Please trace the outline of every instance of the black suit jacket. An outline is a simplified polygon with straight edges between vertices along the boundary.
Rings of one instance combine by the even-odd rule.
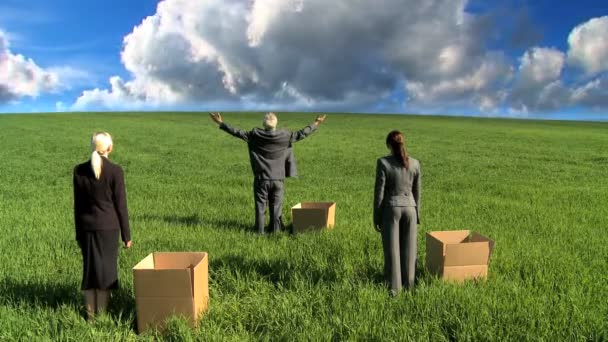
[[[90,161],[77,165],[74,169],[73,178],[76,239],[80,240],[83,231],[115,230],[120,229],[123,242],[130,241],[130,230],[128,216],[124,174],[121,167],[111,162],[106,158],[102,156],[102,171],[99,181],[95,178]]]

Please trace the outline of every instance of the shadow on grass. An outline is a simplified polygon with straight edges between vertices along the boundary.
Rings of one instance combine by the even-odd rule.
[[[222,257],[210,259],[210,268],[218,272],[226,272],[246,277],[252,280],[263,280],[271,283],[277,286],[291,287],[295,282],[304,280],[314,284],[338,282],[341,279],[339,269],[320,266],[306,260],[292,261],[278,258],[270,259],[261,259],[239,256],[241,255],[229,255]]]
[[[14,279],[6,278],[0,281],[0,304],[8,306],[23,305],[35,308],[58,309],[63,306],[70,306],[77,310],[82,317],[86,317],[83,300],[82,293],[78,284],[52,283],[18,281]],[[108,309],[108,313],[114,320],[128,322],[135,330],[135,303],[131,292],[123,288],[112,291],[112,298]]]
[[[210,259],[210,267],[213,271],[226,274],[227,278],[242,277],[254,281],[259,280],[266,281],[278,286],[290,287],[296,283],[304,282],[314,284],[346,283],[353,284],[372,284],[384,286],[383,252],[381,247],[369,240],[362,245],[357,256],[351,256],[349,251],[343,247],[343,241],[329,239],[319,246],[316,252],[308,251],[299,251],[295,248],[282,256],[275,256],[241,255],[236,252]],[[416,268],[415,285],[427,281],[428,275],[424,268],[423,259],[416,259]],[[288,224],[285,231],[290,232],[293,228]],[[220,280],[223,276],[215,278]],[[232,282],[228,280],[227,286]]]
[[[291,287],[295,282],[304,281],[314,284],[326,284],[344,282],[356,282],[363,283],[384,284],[384,278],[383,269],[375,267],[371,264],[361,267],[352,273],[344,272],[343,265],[331,261],[325,264],[317,264],[314,259],[304,258],[297,260],[287,260],[278,258],[270,259],[261,259],[245,257],[238,255],[230,255],[211,259],[209,267],[217,272],[227,272],[250,278],[262,280],[285,287]],[[421,264],[417,263],[416,272],[416,283],[425,275]]]
[[[67,284],[58,283],[22,282],[8,278],[0,280],[0,303],[7,305],[21,304],[34,307],[40,307],[56,309],[64,305],[76,307],[82,306],[82,296],[77,285],[72,286]]]
[[[287,224],[283,224],[283,230],[289,234],[292,235],[296,234],[294,233],[293,222]]]
[[[134,297],[132,292],[120,286],[118,289],[112,291],[111,299],[108,310],[109,315],[115,320],[124,322],[128,323],[133,331],[137,331],[136,320],[136,305]]]
[[[202,218],[196,214],[184,216],[185,215],[157,215],[143,214],[145,215],[134,216],[135,219],[158,221],[164,222],[172,226],[193,227],[207,227],[223,229],[240,230],[247,230],[254,231],[253,225],[248,225],[231,218]]]

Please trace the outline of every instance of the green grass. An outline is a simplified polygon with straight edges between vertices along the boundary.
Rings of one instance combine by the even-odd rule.
[[[290,223],[290,206],[301,201],[337,201],[336,229],[319,233],[262,237],[251,231],[253,220],[252,178],[245,144],[219,130],[205,114],[131,113],[133,114],[0,115],[0,340],[223,340],[547,340],[608,340],[608,127],[607,123],[555,122],[463,118],[331,114],[318,132],[295,146],[300,178],[287,180],[283,216]],[[81,258],[74,239],[71,178],[73,166],[88,159],[90,134],[98,129],[111,132],[116,146],[111,158],[125,169],[134,248],[122,251],[119,258],[120,290],[115,291],[110,314],[93,322],[83,321],[79,289]],[[373,230],[371,213],[376,159],[386,154],[385,135],[394,128],[405,132],[410,154],[421,161],[423,174],[422,219],[418,234],[419,270],[416,289],[391,299],[382,285],[382,250],[380,236]],[[181,319],[170,320],[167,330],[138,336],[134,330],[135,313],[131,267],[152,251],[207,251],[210,256],[210,309],[198,328],[191,330]],[[473,229],[496,240],[487,281],[450,285],[432,277],[424,270],[425,234],[429,230]],[[225,113],[225,122],[248,129],[261,123],[262,114]],[[313,120],[313,114],[279,114],[279,126],[297,130]]]

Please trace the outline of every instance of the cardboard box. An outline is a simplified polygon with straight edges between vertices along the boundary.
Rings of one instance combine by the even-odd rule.
[[[333,228],[335,223],[335,214],[336,202],[303,202],[295,205],[292,209],[293,232],[295,233],[303,231],[311,228],[316,229],[329,228]]]
[[[430,273],[437,275],[445,280],[461,282],[467,279],[486,278],[488,273],[488,265],[494,246],[494,241],[475,232],[472,233],[468,230],[461,230],[457,231],[442,231],[430,232],[426,234],[426,266]]]
[[[143,332],[149,328],[156,327],[162,328],[165,320],[172,314],[181,315],[189,319],[191,326],[195,326],[199,314],[205,312],[208,306],[209,297],[208,280],[208,254],[204,252],[169,252],[165,253],[152,253],[138,263],[133,269],[138,331]]]

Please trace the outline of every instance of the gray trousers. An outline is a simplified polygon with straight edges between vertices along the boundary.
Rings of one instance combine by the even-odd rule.
[[[254,179],[255,220],[255,226],[259,233],[264,233],[264,217],[267,202],[269,206],[269,213],[270,219],[269,230],[275,232],[280,231],[282,224],[281,220],[284,189],[284,184],[283,180],[271,180],[257,179]]]
[[[410,288],[414,286],[417,251],[417,220],[416,207],[392,207],[388,206],[383,209],[382,225],[381,229],[384,255],[384,271],[385,281],[394,293],[398,292],[404,286]]]

